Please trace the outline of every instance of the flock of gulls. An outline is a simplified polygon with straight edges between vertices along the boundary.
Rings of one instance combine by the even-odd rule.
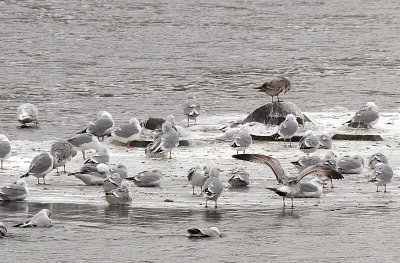
[[[128,205],[134,200],[130,188],[130,180],[138,187],[160,187],[163,171],[157,170],[143,171],[134,176],[128,176],[127,168],[123,163],[110,167],[108,148],[103,142],[107,136],[130,147],[131,142],[139,139],[145,130],[154,130],[153,139],[145,149],[145,155],[151,158],[172,158],[172,151],[179,146],[180,134],[183,128],[177,125],[172,114],[166,118],[150,118],[141,122],[133,117],[126,125],[116,127],[111,114],[106,111],[100,111],[97,118],[71,138],[54,142],[48,152],[41,153],[32,159],[28,171],[21,171],[20,179],[0,188],[0,199],[13,202],[25,200],[30,194],[24,177],[35,176],[38,184],[46,184],[45,176],[55,169],[59,172],[61,167],[65,173],[65,164],[81,152],[84,161],[79,171],[67,174],[74,176],[85,184],[102,186],[105,199],[109,205]],[[333,188],[333,180],[342,179],[344,174],[354,174],[361,173],[365,163],[361,155],[347,156],[340,159],[331,151],[332,145],[331,135],[324,133],[318,134],[308,129],[301,138],[297,146],[305,155],[292,163],[298,170],[298,174],[290,177],[277,159],[271,156],[244,152],[252,143],[252,137],[247,126],[243,125],[239,128],[233,128],[224,133],[229,134],[230,147],[237,152],[232,158],[262,164],[269,166],[276,178],[277,186],[266,188],[282,197],[284,208],[286,198],[291,199],[291,208],[293,208],[293,198],[319,198],[329,181]],[[188,182],[193,188],[192,194],[195,195],[195,187],[199,188],[206,202],[205,206],[209,207],[209,201],[213,201],[215,209],[225,186],[219,177],[221,170],[218,166],[194,166],[187,171]],[[392,181],[393,169],[388,163],[388,159],[383,153],[377,152],[368,158],[368,167],[374,171],[369,181],[376,184],[376,192],[382,185],[386,193],[386,185]],[[356,112],[353,118],[343,124],[356,129],[361,128],[368,129],[375,125],[379,119],[379,113],[376,104],[369,102]],[[293,147],[292,138],[300,128],[295,115],[287,114],[285,120],[281,122],[273,138],[283,140],[283,147]],[[290,90],[290,82],[285,77],[279,76],[256,88],[272,97],[272,103],[280,103],[279,94]],[[17,118],[23,129],[39,125],[38,111],[34,104],[26,103],[17,108]],[[187,120],[187,126],[196,125],[196,119],[201,113],[200,104],[193,94],[189,94],[181,109]],[[14,227],[51,227],[51,210],[43,209],[27,221],[14,225]],[[250,184],[249,173],[243,168],[237,168],[229,172],[229,186],[234,187],[246,187]],[[6,135],[0,135],[0,151],[1,169],[6,169],[3,161],[10,157],[12,146]],[[188,232],[190,237],[221,237],[218,228],[212,227],[208,229],[190,228]],[[0,238],[7,235],[7,227],[0,221]],[[328,149],[324,157],[313,155],[318,149]],[[87,150],[93,150],[97,153],[86,157]],[[311,178],[309,182],[304,182],[306,177]]]

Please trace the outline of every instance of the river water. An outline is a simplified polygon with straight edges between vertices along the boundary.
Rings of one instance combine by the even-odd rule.
[[[0,0],[0,133],[6,134],[11,140],[34,141],[54,140],[71,136],[80,130],[102,110],[108,110],[119,125],[133,117],[164,116],[172,114],[182,121],[181,105],[188,92],[194,92],[203,106],[202,116],[247,114],[271,99],[253,89],[276,75],[286,75],[292,84],[292,89],[280,98],[296,103],[304,111],[328,111],[342,106],[352,112],[367,101],[374,101],[382,111],[395,112],[399,110],[400,44],[400,3],[396,0],[370,1],[357,0],[341,1],[306,0],[260,1],[142,1],[110,1]],[[98,262],[183,262],[194,261],[241,262],[298,261],[321,262],[395,261],[393,257],[397,229],[398,205],[358,209],[345,208],[332,211],[310,205],[293,211],[259,206],[237,210],[229,207],[216,210],[165,208],[161,209],[132,207],[113,209],[103,205],[40,202],[31,201],[18,204],[0,203],[0,221],[10,224],[32,214],[42,207],[51,208],[56,216],[54,227],[41,231],[12,230],[11,238],[0,240],[3,254],[0,261],[9,262],[27,260],[31,262],[77,261]],[[32,102],[40,109],[40,127],[36,129],[17,129],[16,109],[23,102]],[[195,226],[208,226],[217,224],[224,234],[223,238],[209,241],[188,239],[184,229]]]

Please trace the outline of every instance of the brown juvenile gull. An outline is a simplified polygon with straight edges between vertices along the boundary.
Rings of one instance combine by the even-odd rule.
[[[277,77],[270,80],[266,82],[261,86],[254,89],[258,89],[259,92],[264,92],[268,95],[272,97],[272,104],[273,102],[273,97],[277,97],[278,98],[278,102],[280,102],[279,98],[279,94],[284,91],[285,94],[288,90],[290,90],[291,85],[289,80],[282,76],[277,76]]]
[[[50,153],[54,158],[54,168],[56,168],[58,174],[58,167],[59,167],[63,166],[64,170],[64,173],[66,173],[65,164],[72,159],[72,157],[76,156],[77,155],[77,151],[75,147],[70,143],[66,141],[57,141],[51,145]]]
[[[283,205],[285,208],[285,198],[290,198],[292,201],[291,207],[293,208],[293,200],[301,191],[301,180],[306,176],[311,174],[322,175],[326,176],[333,179],[342,179],[343,177],[340,173],[324,165],[313,165],[306,168],[302,171],[295,177],[290,177],[286,176],[285,172],[278,160],[270,156],[259,154],[241,154],[237,155],[233,155],[234,158],[252,162],[264,164],[269,166],[273,172],[279,184],[283,184],[280,188],[270,187],[266,188],[272,191],[283,197]]]

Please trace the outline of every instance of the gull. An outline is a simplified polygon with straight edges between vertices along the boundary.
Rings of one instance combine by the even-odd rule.
[[[376,164],[372,175],[373,177],[369,181],[369,182],[373,182],[376,184],[377,188],[376,192],[378,192],[378,187],[380,186],[384,186],[384,192],[388,192],[386,190],[386,186],[387,184],[392,182],[393,176],[393,171],[392,167],[388,164],[383,163],[379,163],[377,164]]]
[[[285,198],[290,198],[292,201],[292,209],[293,207],[293,199],[300,193],[301,187],[300,181],[306,176],[311,174],[322,175],[326,176],[333,179],[342,179],[343,177],[340,173],[324,165],[313,165],[306,168],[302,171],[295,177],[289,178],[291,177],[286,176],[285,172],[278,160],[270,156],[259,154],[241,154],[237,155],[233,155],[234,158],[252,162],[264,164],[269,166],[273,172],[279,184],[283,185],[279,188],[271,187],[266,188],[272,191],[283,197],[283,205],[285,208]]]
[[[7,234],[7,229],[3,223],[1,221],[0,223],[0,238],[2,238],[6,236]]]
[[[51,172],[54,166],[54,157],[49,153],[45,152],[38,155],[31,161],[28,172],[21,176],[21,178],[26,177],[30,175],[37,177],[38,183],[36,184],[40,184],[39,182],[39,178],[43,178],[43,184],[47,184],[45,182],[45,176],[50,172]]]
[[[36,227],[43,228],[50,227],[51,225],[51,221],[50,216],[51,218],[51,214],[50,210],[46,209],[42,209],[31,218],[22,223],[12,226],[15,227],[19,227],[23,228],[30,227]]]
[[[300,189],[299,193],[296,194],[295,198],[318,198],[322,195],[323,191],[323,183],[324,183],[320,178],[316,177],[317,178],[314,178],[308,182],[300,182]]]
[[[303,156],[296,161],[289,162],[291,163],[297,168],[299,172],[303,170],[307,167],[313,165],[319,164],[323,162],[322,161],[321,157],[317,156]]]
[[[1,166],[0,164],[0,169],[5,169],[3,165],[3,160],[4,160],[9,158],[11,154],[11,145],[9,141],[9,140],[6,135],[1,134],[0,137],[0,160]]]
[[[135,140],[139,139],[141,134],[142,128],[139,122],[136,118],[132,118],[129,120],[129,124],[125,125],[122,126],[118,128],[111,132],[111,136],[112,136],[114,140],[127,144],[127,147],[131,147],[130,146],[129,142]]]
[[[177,132],[172,128],[172,124],[170,122],[166,121],[162,126],[162,132],[156,135],[156,136],[152,143],[150,144],[149,149],[151,154],[156,154],[158,153],[163,155],[163,156],[168,153],[170,154],[169,158],[171,158],[171,153],[174,148],[178,147],[179,143],[179,136]]]
[[[205,237],[221,237],[221,235],[219,229],[216,227],[212,227],[208,229],[195,228],[191,228],[187,230],[191,238],[194,237],[202,238]]]
[[[230,147],[236,150],[237,154],[239,151],[243,151],[244,154],[245,152],[245,150],[250,146],[252,142],[252,138],[247,127],[246,126],[242,126],[240,129],[240,131],[233,136]]]
[[[205,197],[206,201],[205,207],[208,207],[207,202],[212,199],[215,203],[215,208],[217,208],[217,200],[222,193],[224,187],[220,178],[219,177],[221,170],[217,167],[212,167],[209,172],[209,178],[207,178],[203,186],[203,196]]]
[[[118,188],[120,188],[123,181],[123,180],[119,174],[117,173],[115,173],[108,176],[107,177],[104,181],[103,184],[103,191],[106,193]]]
[[[192,119],[194,120],[194,124],[196,124],[196,118],[200,115],[201,109],[200,105],[196,98],[193,94],[189,93],[183,105],[183,114],[187,116],[188,126],[189,128],[190,124],[189,122],[191,118]]]
[[[343,124],[353,128],[370,128],[376,124],[378,122],[379,118],[379,113],[378,108],[375,103],[371,102],[367,102],[367,104],[363,106],[357,111],[352,119],[348,121]]]
[[[307,130],[299,142],[299,149],[303,152],[307,154],[308,157],[310,155],[308,154],[315,152],[319,147],[319,142],[318,138],[313,131],[309,130]]]
[[[110,113],[106,111],[100,111],[98,114],[99,117],[97,118],[92,122],[90,122],[88,126],[83,130],[77,133],[80,134],[84,134],[86,133],[91,134],[103,140],[105,136],[110,136],[114,128],[114,122]]]
[[[388,163],[388,159],[387,156],[382,153],[378,152],[371,155],[368,159],[368,167],[372,169],[374,169],[375,165],[378,163]]]
[[[128,205],[132,202],[133,198],[132,194],[129,188],[130,186],[129,182],[125,181],[123,181],[120,188],[115,189],[109,192],[105,193],[105,198],[109,205]]]
[[[34,125],[38,125],[38,111],[35,105],[34,105],[30,103],[27,103],[20,105],[17,110],[17,117],[18,121],[23,125],[20,127],[26,127]]]
[[[324,132],[318,136],[319,144],[319,149],[331,149],[332,147],[332,138],[328,133]]]
[[[92,149],[96,150],[96,152],[107,152],[107,146],[99,142],[99,141],[94,135],[90,134],[77,134],[79,135],[73,137],[69,139],[66,140],[73,145],[77,150],[82,152],[83,159],[87,159],[85,157],[85,150],[89,150]]]
[[[51,145],[50,153],[54,158],[54,168],[56,168],[58,174],[58,167],[64,166],[64,172],[66,172],[65,165],[68,161],[70,161],[73,157],[77,155],[77,151],[75,147],[73,145],[66,141],[57,141]]]
[[[147,171],[143,171],[132,177],[129,177],[125,179],[132,180],[136,186],[141,187],[156,187],[160,186],[163,175],[162,171],[161,171],[157,169],[153,169],[155,170]]]
[[[362,171],[364,166],[364,162],[363,158],[359,155],[355,155],[351,156],[345,156],[340,159],[337,163],[338,167],[338,172],[342,173],[343,174],[360,174]]]
[[[115,166],[110,167],[109,173],[112,174],[118,174],[122,179],[126,179],[128,174],[127,167],[123,164],[118,164]]]
[[[285,93],[290,90],[291,85],[289,80],[282,76],[277,76],[277,77],[270,80],[266,82],[261,86],[254,89],[258,89],[259,92],[264,92],[268,95],[272,97],[272,102],[273,104],[273,97],[277,97],[278,98],[278,102],[280,102],[279,98],[279,94],[284,91],[284,93]]]
[[[194,167],[193,167],[188,170],[187,175],[188,182],[192,185],[193,192],[191,193],[194,195],[196,195],[194,190],[196,186],[197,187],[200,187],[202,193],[204,183],[209,176],[208,173],[205,168],[201,168],[198,166]]]
[[[289,147],[291,147],[291,139],[297,131],[298,127],[298,123],[295,115],[291,114],[288,114],[283,122],[279,125],[277,133],[273,134],[272,137],[276,139],[281,138],[283,138],[284,142],[284,146],[286,147],[286,139],[289,139]]]
[[[7,185],[1,188],[0,189],[0,197],[2,200],[9,201],[22,201],[26,199],[29,193],[27,186],[27,185],[24,179],[20,179],[15,182]]]
[[[78,179],[79,179],[84,183],[87,185],[103,185],[104,181],[107,177],[109,173],[109,169],[108,165],[100,163],[101,164],[86,164],[82,166],[79,172],[70,173],[69,176],[74,176]]]
[[[154,117],[150,117],[146,119],[141,121],[140,122],[141,127],[147,130],[158,132],[161,131],[163,123],[167,120],[163,118]]]
[[[227,174],[227,175],[229,178],[228,182],[232,187],[236,188],[248,186],[250,184],[249,175],[249,174],[244,168],[240,167],[241,168],[237,168]]]
[[[110,161],[110,157],[107,149],[97,152],[89,157],[85,159],[84,163],[86,164],[90,163],[95,164],[103,163],[108,165],[109,161]]]
[[[325,155],[323,160],[322,160],[321,164],[326,166],[332,169],[333,170],[338,171],[338,164],[336,158],[337,156],[332,151],[328,151]],[[319,177],[323,182],[330,181],[331,183],[331,188],[334,188],[332,178],[322,175],[319,175]]]

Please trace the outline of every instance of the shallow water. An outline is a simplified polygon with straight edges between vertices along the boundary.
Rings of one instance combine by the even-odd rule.
[[[400,6],[396,0],[372,1],[278,1],[219,1],[211,3],[207,1],[86,1],[84,5],[79,1],[0,1],[2,13],[0,28],[1,37],[0,84],[1,131],[13,138],[24,138],[24,134],[15,132],[15,113],[19,103],[28,102],[36,103],[41,112],[41,129],[30,139],[66,137],[81,129],[101,110],[105,109],[112,113],[118,124],[127,122],[132,116],[140,118],[173,114],[179,119],[183,119],[180,106],[188,91],[196,93],[203,106],[203,116],[229,112],[248,113],[271,99],[251,89],[278,74],[285,74],[292,81],[292,89],[281,98],[295,102],[304,111],[323,111],[340,105],[354,111],[367,101],[373,100],[382,110],[391,111],[399,109],[398,71],[400,64],[400,35]]]

